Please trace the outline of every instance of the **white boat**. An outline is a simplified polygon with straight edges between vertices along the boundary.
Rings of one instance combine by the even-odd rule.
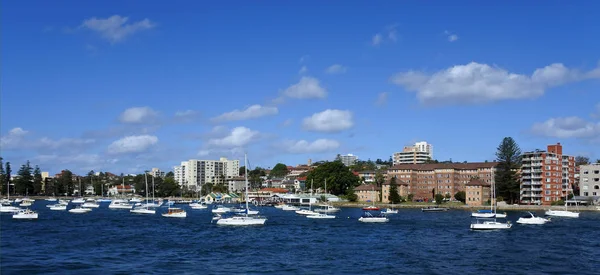
[[[389,218],[388,217],[384,215],[374,216],[369,212],[365,212],[363,216],[358,219],[358,221],[368,223],[382,223],[389,222]]]
[[[280,203],[276,205],[273,207],[280,209],[281,209],[285,206],[287,205],[284,203]]]
[[[302,209],[295,211],[296,214],[303,215],[315,215],[319,213],[313,211],[309,209]]]
[[[334,215],[330,215],[323,213],[316,213],[318,214],[308,215],[307,214],[306,218],[315,219],[333,219],[337,217]]]
[[[142,201],[142,200],[136,197],[132,198],[128,201],[131,203],[141,203]]]
[[[78,214],[91,212],[93,210],[90,208],[84,208],[80,206],[79,207],[70,209],[68,212]]]
[[[94,200],[88,200],[81,205],[81,206],[85,208],[98,208],[99,206],[99,204]]]
[[[246,171],[244,172],[245,178],[245,200],[246,206],[245,208],[246,212],[244,216],[236,216],[224,218],[222,217],[217,220],[217,225],[228,225],[239,226],[260,225],[264,225],[266,221],[266,218],[257,216],[251,216],[247,213],[251,210],[249,208],[248,185],[248,170],[247,157],[245,156],[245,166]]]
[[[315,212],[324,213],[332,213],[340,211],[340,209],[335,207],[331,205],[321,205],[326,208],[318,208],[314,210]]]
[[[222,205],[218,205],[210,211],[213,213],[218,214],[222,214],[226,213],[231,212],[232,209],[228,207],[226,207]]]
[[[14,219],[38,219],[38,213],[33,211],[29,209],[24,209],[17,212],[11,217]]]
[[[535,216],[533,213],[529,212],[527,213],[529,214],[520,217],[516,222],[520,224],[533,224],[540,225],[550,221],[549,219],[544,218]]]
[[[388,209],[384,209],[384,210],[380,212],[383,214],[397,214],[398,212],[398,210],[396,209],[390,208],[386,208]]]
[[[512,227],[512,225],[510,222],[502,223],[504,222],[499,222],[494,218],[489,219],[487,218],[477,218],[476,223],[472,223],[471,222],[470,229],[475,230],[489,230],[504,229],[508,229]]]
[[[33,204],[29,201],[24,200],[18,205],[21,207],[28,207],[32,205]]]
[[[187,215],[186,211],[180,208],[168,208],[168,212],[161,215],[164,217],[181,218],[185,218]]]
[[[68,205],[70,203],[68,202],[70,201],[66,200],[59,199],[58,204],[64,205]]]
[[[145,176],[145,180],[146,200],[145,207],[140,206],[130,210],[131,213],[140,214],[155,214],[156,211],[154,209],[150,209],[148,206],[148,187],[147,174],[149,173],[145,173],[144,176]]]
[[[471,217],[480,218],[495,218],[493,217],[500,218],[506,218],[507,215],[506,212],[502,213],[494,213],[493,210],[489,210],[485,209],[487,210],[480,210],[477,212],[475,212],[471,213]]]
[[[15,204],[19,204],[24,200],[20,198],[16,198],[14,201]]]
[[[50,210],[59,211],[63,211],[67,210],[67,205],[61,204],[55,204],[53,205],[49,206]]]
[[[109,202],[108,203],[112,202],[112,200],[108,198],[101,198],[96,201],[99,203],[105,203]]]
[[[547,216],[561,217],[578,218],[580,214],[579,212],[574,212],[566,210],[552,210],[550,209],[545,212],[546,217]]]
[[[281,209],[284,211],[296,211],[300,210],[300,208],[296,206],[292,205],[284,205]]]
[[[81,204],[85,203],[85,199],[83,198],[76,198],[72,200],[71,203],[74,204]]]
[[[205,204],[201,203],[191,203],[189,206],[193,209],[206,209],[208,208]]]
[[[110,209],[131,209],[133,206],[134,205],[130,204],[125,200],[116,199],[115,201],[114,199],[108,207]]]
[[[58,200],[57,198],[53,197],[49,197],[45,199],[45,201],[54,202]]]
[[[23,209],[13,206],[0,205],[0,212],[3,213],[14,213],[22,210]]]
[[[421,208],[422,212],[445,212],[449,210],[449,208],[445,207],[440,207],[428,206],[430,207]]]

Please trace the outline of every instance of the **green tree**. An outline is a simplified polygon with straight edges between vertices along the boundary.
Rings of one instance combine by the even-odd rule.
[[[438,193],[438,194],[435,195],[435,203],[438,204],[438,205],[443,203],[444,197],[443,195]]]
[[[455,199],[462,202],[463,203],[467,202],[466,201],[466,195],[465,191],[461,191],[457,192],[454,196]]]
[[[42,190],[43,180],[39,166],[36,165],[34,170],[33,173],[33,190],[34,194],[41,194]]]
[[[4,168],[3,159],[4,158],[0,157],[0,194],[3,194],[5,191],[5,172]]]
[[[73,175],[71,171],[67,169],[68,170],[65,170],[61,171],[60,177],[58,181],[58,186],[59,194],[63,194],[64,193],[69,194],[73,194],[73,193],[75,189],[75,185],[73,179]]]
[[[448,200],[449,198],[450,200],[452,196],[448,193],[447,192],[444,196],[444,198]]]
[[[179,195],[180,191],[180,187],[179,186],[175,181],[173,177],[165,177],[165,178],[160,184],[156,186],[156,191],[159,197],[166,197]]]
[[[496,189],[499,195],[503,196],[506,200],[507,197],[510,204],[514,203],[519,201],[520,184],[517,172],[521,165],[521,150],[515,141],[510,137],[505,137],[497,148],[496,156],[496,160],[498,163],[495,175],[495,179]]]
[[[390,182],[389,197],[389,201],[394,204],[400,203],[403,200],[398,192],[398,186],[396,182],[396,178],[395,177],[391,177]]]
[[[175,178],[174,177],[174,173],[171,171],[170,171],[166,173],[165,177]]]
[[[239,169],[239,175],[241,176],[245,175],[246,168],[245,166],[241,166]]]
[[[344,195],[347,200],[351,202],[356,202],[358,200],[358,196],[355,194],[354,187],[352,187],[348,189]]]
[[[314,189],[324,188],[325,179],[327,182],[327,191],[335,195],[342,195],[348,193],[346,192],[361,184],[358,176],[354,175],[342,162],[336,161],[332,162],[327,162],[310,171],[307,175],[306,183],[314,182]]]
[[[408,194],[407,199],[409,202],[412,202],[414,197],[414,194]]]
[[[269,176],[272,178],[281,178],[285,176],[289,173],[288,169],[286,165],[282,163],[277,163],[270,172]]]
[[[208,182],[204,184],[201,191],[201,195],[204,196],[205,196],[213,192],[213,183]]]
[[[5,182],[3,182],[3,186],[4,184],[7,188],[9,193],[11,191],[10,188],[11,181],[11,177],[12,171],[10,162],[6,162],[5,168],[6,166],[5,173]],[[12,191],[14,194],[14,187]]]
[[[33,177],[32,173],[33,169],[31,166],[29,161],[27,161],[26,164],[22,165],[18,172],[18,177],[15,181],[15,191],[19,194],[25,194],[28,192],[33,192]]]
[[[578,166],[582,165],[586,165],[590,163],[590,159],[588,157],[582,156],[576,156],[575,159],[575,165]]]
[[[376,186],[380,188],[383,184],[385,180],[385,178],[382,172],[381,171],[377,171],[374,178]]]
[[[260,167],[257,167],[253,170],[249,170],[248,173],[249,188],[254,189],[256,189],[261,188],[263,180],[261,177],[265,177],[266,173],[264,169]]]

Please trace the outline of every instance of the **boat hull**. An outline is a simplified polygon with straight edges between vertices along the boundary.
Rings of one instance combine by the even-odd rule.
[[[57,211],[63,211],[67,210],[67,206],[65,205],[56,205],[58,206],[54,206],[50,207],[50,210]]]
[[[259,225],[264,225],[266,221],[266,219],[265,218],[245,217],[232,217],[230,218],[222,218],[218,220],[217,221],[217,225],[225,225],[238,226]]]
[[[470,229],[475,230],[491,230],[508,229],[512,227],[512,224],[508,223],[505,223],[495,222],[492,221],[490,222],[477,223],[471,224]]]
[[[540,225],[544,224],[550,220],[546,219],[537,217],[535,218],[519,218],[515,223],[524,224]]]
[[[389,220],[388,218],[380,217],[361,217],[358,219],[360,222],[369,223],[384,223],[389,222]]]
[[[12,219],[38,219],[38,213],[35,213],[31,214],[17,214],[13,215]]]
[[[546,216],[563,217],[578,218],[580,213],[563,210],[547,210],[545,213]]]
[[[313,211],[307,210],[299,210],[294,212],[297,214],[302,215],[315,215],[319,213]]]
[[[334,219],[337,217],[333,215],[319,214],[321,215],[307,215],[306,218],[315,219]]]
[[[155,210],[149,209],[131,209],[130,212],[136,214],[154,214],[156,213]]]
[[[169,213],[162,214],[163,217],[176,218],[185,218],[187,217],[187,213],[185,212],[181,213],[167,214]]]
[[[71,213],[80,214],[91,212],[91,209],[87,208],[75,208],[68,211]]]

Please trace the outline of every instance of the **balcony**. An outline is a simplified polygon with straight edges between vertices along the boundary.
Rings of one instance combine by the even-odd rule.
[[[530,179],[533,177],[529,176],[522,176],[522,179]]]
[[[542,197],[542,194],[532,194],[531,197],[540,198]]]
[[[542,190],[542,188],[531,188],[532,191],[537,191],[541,192]]]

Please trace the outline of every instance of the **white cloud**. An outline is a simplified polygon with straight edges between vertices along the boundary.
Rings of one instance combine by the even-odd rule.
[[[56,154],[49,154],[45,155],[41,155],[35,156],[32,160],[32,162],[39,163],[40,166],[46,169],[53,168],[58,171],[65,168],[64,166],[68,166],[68,169],[72,169],[76,168],[80,171],[87,171],[92,170],[99,171],[103,168],[107,168],[108,166],[119,162],[120,159],[103,156],[96,154],[76,154],[72,155]]]
[[[222,114],[219,116],[211,119],[216,122],[245,120],[257,118],[265,116],[274,115],[278,114],[278,107],[272,107],[262,106],[257,104],[250,106],[244,110],[236,110]]]
[[[371,44],[374,46],[378,46],[379,45],[383,42],[383,38],[381,34],[377,34],[373,36]]]
[[[388,37],[391,41],[396,42],[398,39],[396,30],[394,29],[389,32]]]
[[[95,143],[94,139],[64,138],[55,140],[47,137],[43,137],[38,139],[28,139],[27,136],[30,132],[18,127],[10,130],[7,135],[0,137],[0,147],[4,150],[26,150],[30,149],[42,151],[46,151],[56,149],[75,149]]]
[[[312,116],[304,118],[303,121],[303,129],[310,131],[323,132],[339,132],[351,128],[353,125],[353,117],[351,112],[346,110],[328,109],[322,112],[313,114]]]
[[[410,91],[416,91],[418,99],[423,103],[439,103],[443,104],[462,103],[483,103],[501,100],[531,98],[535,98],[544,94],[545,89],[567,83],[590,78],[590,74],[583,74],[576,70],[566,68],[563,64],[557,63],[538,69],[530,76],[508,72],[504,69],[474,62],[464,65],[459,65],[431,74],[415,71],[410,71],[398,73],[391,77],[392,82]]]
[[[320,153],[332,151],[340,147],[340,143],[338,141],[329,139],[318,139],[312,142],[309,142],[305,140],[300,140],[296,141],[290,140],[285,141],[280,145],[286,152],[294,154]]]
[[[531,131],[533,134],[541,136],[557,138],[565,138],[598,139],[600,136],[600,123],[590,122],[578,117],[572,116],[571,117],[553,118],[541,123],[537,123],[532,126]]]
[[[284,121],[281,125],[281,126],[286,127],[291,126],[293,122],[293,120],[292,119],[288,119]]]
[[[389,93],[385,92],[383,92],[379,94],[375,103],[378,106],[383,106],[387,104]]]
[[[299,63],[303,63],[307,61],[309,61],[307,60],[311,57],[308,55],[304,55],[299,59]]]
[[[298,73],[300,74],[304,74],[308,72],[308,70],[307,66],[302,66]]]
[[[178,122],[191,122],[195,120],[195,119],[199,117],[199,112],[194,110],[186,110],[184,111],[177,111],[174,115],[174,120]]]
[[[319,80],[313,77],[303,76],[298,83],[292,85],[283,91],[283,95],[290,98],[300,99],[321,98],[325,98],[327,94],[326,89],[321,86]]]
[[[158,143],[158,139],[156,136],[148,135],[141,135],[137,136],[128,136],[115,141],[108,146],[108,153],[113,154],[135,153],[139,153],[144,152],[150,148]]]
[[[600,119],[600,102],[596,104],[594,112],[590,115],[592,118],[596,119]]]
[[[221,138],[213,138],[208,141],[208,144],[214,146],[218,147],[231,148],[242,147],[247,145],[256,140],[260,137],[260,133],[245,127],[237,127],[232,129],[230,133],[226,136]]]
[[[449,42],[454,42],[458,40],[459,39],[458,35],[452,33],[446,30],[445,32],[444,30],[444,34],[446,35]]]
[[[154,121],[158,117],[158,113],[149,107],[134,107],[127,109],[123,112],[119,118],[119,120],[123,123],[139,124],[142,123],[150,123]]]
[[[126,24],[129,18],[116,15],[103,19],[99,19],[95,17],[85,20],[83,22],[80,27],[89,29],[98,33],[112,44],[123,41],[126,37],[130,36],[138,32],[154,28],[156,24],[152,22],[147,18],[137,22],[133,22],[130,24]]]
[[[333,65],[332,65],[326,69],[326,73],[331,74],[341,74],[346,72],[347,69],[348,68],[339,64],[335,64]]]

